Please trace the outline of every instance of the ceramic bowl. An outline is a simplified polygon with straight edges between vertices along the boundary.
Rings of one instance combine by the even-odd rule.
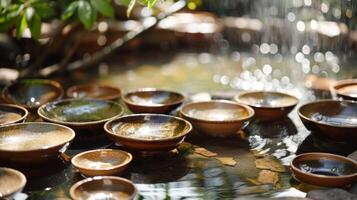
[[[88,178],[78,182],[70,188],[70,195],[73,200],[88,200],[92,199],[99,200],[103,199],[118,200],[129,200],[134,199],[137,192],[137,190],[132,182],[126,179],[113,176],[96,176],[98,177]]]
[[[331,89],[332,95],[334,95],[338,98],[340,98],[344,100],[350,100],[357,101],[357,79],[346,79],[348,80],[344,80],[338,81],[332,85]]]
[[[292,160],[291,164],[291,168],[294,175],[297,179],[303,182],[308,184],[321,186],[328,187],[342,187],[353,183],[357,181],[357,162],[345,157],[333,154],[325,153],[305,153],[297,156]]]
[[[256,118],[266,120],[271,120],[286,117],[293,109],[299,101],[296,97],[284,93],[276,92],[272,92],[256,91],[254,92],[246,92],[236,95],[234,99],[238,102],[248,105],[254,109]]]
[[[57,158],[59,154],[65,151],[75,136],[74,131],[68,127],[56,124],[43,122],[29,122],[25,123],[0,126],[0,159],[12,162],[33,163],[37,163],[46,161]]]
[[[81,85],[73,86],[68,89],[67,90],[67,96],[71,98],[89,98],[105,100],[110,100],[115,101],[119,99],[121,95],[121,91],[119,88],[111,86],[106,85],[90,84],[84,84],[86,85]]]
[[[5,102],[22,106],[28,109],[36,109],[40,106],[48,102],[53,101],[59,99],[63,96],[63,90],[61,85],[57,82],[51,80],[37,79],[25,79],[13,83],[5,87],[2,92],[2,96]]]
[[[146,88],[126,93],[123,97],[123,100],[127,106],[132,112],[137,113],[156,113],[161,114],[168,113],[176,108],[181,105],[185,98],[182,94],[175,92],[171,91],[161,90],[150,88]]]
[[[132,155],[129,153],[124,151],[112,149],[99,149],[97,150],[87,151],[76,155],[71,161],[74,166],[83,174],[87,176],[99,176],[118,175],[124,171],[132,160]]]
[[[21,192],[25,186],[27,181],[25,176],[19,171],[9,168],[0,168],[0,199],[12,199],[16,194]]]
[[[21,122],[23,122],[26,118],[28,114],[28,111],[24,108],[20,106],[8,104],[0,104],[0,126],[3,125]]]
[[[184,118],[191,122],[194,128],[200,132],[208,134],[214,136],[218,136],[222,137],[230,135],[235,134],[246,125],[248,124],[250,120],[254,115],[254,110],[248,106],[234,102],[230,101],[220,100],[215,100],[211,101],[205,101],[201,102],[189,103],[183,106],[180,111],[180,115]]]
[[[331,139],[342,141],[357,141],[357,102],[348,101],[328,100],[321,100],[308,103],[300,107],[298,111],[299,116],[306,128],[317,133],[327,137]]]
[[[109,137],[117,143],[121,144],[126,148],[133,151],[145,154],[153,154],[166,152],[175,148],[184,140],[186,135],[191,132],[192,126],[188,121],[177,117],[159,114],[135,114],[118,118],[110,121],[105,124],[105,129]]]
[[[103,129],[104,123],[111,119],[115,118],[123,114],[123,109],[121,105],[112,101],[103,100],[87,99],[66,99],[48,103],[42,106],[38,110],[38,115],[46,121],[48,121],[68,126],[74,129],[80,129],[87,128]]]

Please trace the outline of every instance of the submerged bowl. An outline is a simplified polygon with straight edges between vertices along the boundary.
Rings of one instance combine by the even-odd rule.
[[[121,200],[131,200],[136,196],[137,190],[132,182],[126,179],[113,176],[96,176],[98,177],[88,178],[78,182],[70,188],[70,195],[73,200],[85,200],[94,199],[98,200],[102,199]]]
[[[331,86],[331,90],[333,96],[334,95],[344,100],[350,100],[357,101],[357,79],[346,79],[348,80],[344,80],[338,81]]]
[[[191,124],[185,120],[177,117],[159,114],[135,114],[133,115],[124,116],[107,122],[104,127],[109,137],[116,142],[122,145],[127,149],[145,154],[152,154],[166,152],[175,148],[184,141],[185,137],[192,129]]]
[[[74,139],[75,135],[74,131],[68,127],[56,124],[43,122],[29,122],[25,123],[0,126],[0,159],[11,162],[34,163],[44,162],[56,158],[67,149],[72,140]]]
[[[325,153],[305,153],[297,156],[293,159],[291,163],[291,167],[292,171],[297,179],[301,181],[309,184],[327,187],[342,187],[354,183],[357,179],[357,162],[345,157],[333,154]]]
[[[331,139],[348,142],[351,141],[356,141],[357,137],[357,102],[348,101],[328,100],[321,100],[308,103],[300,107],[298,111],[299,116],[306,128],[317,133],[325,136]]]
[[[260,119],[269,120],[286,117],[293,109],[299,101],[296,97],[283,93],[278,92],[258,91],[253,92],[247,92],[239,94],[234,97],[235,101],[248,105],[254,109],[255,113],[255,117]]]
[[[0,171],[0,199],[12,199],[16,194],[21,192],[25,186],[27,181],[25,176],[19,171],[9,168],[2,168],[1,166]]]
[[[20,80],[9,85],[4,88],[2,92],[2,96],[4,100],[8,103],[20,105],[26,108],[31,109],[36,109],[40,106],[48,102],[53,101],[59,99],[63,96],[63,91],[62,87],[58,82],[50,80],[40,79],[23,79],[25,80]]]
[[[48,103],[42,106],[38,110],[38,115],[45,120],[56,123],[66,125],[75,129],[88,128],[95,128],[102,129],[104,123],[111,119],[115,118],[123,114],[123,109],[121,105],[117,103],[110,101],[105,100],[85,99],[66,99]]]
[[[205,101],[201,102],[189,103],[183,106],[180,111],[180,115],[192,123],[193,127],[199,131],[210,135],[223,137],[229,135],[235,134],[246,125],[247,125],[254,115],[254,110],[248,106],[234,102],[223,100],[214,100],[212,101]]]
[[[28,111],[24,108],[20,106],[8,104],[0,104],[0,126],[3,125],[21,122],[23,122],[26,118],[28,114]]]
[[[80,153],[73,157],[71,161],[74,166],[83,174],[87,176],[101,176],[114,175],[118,175],[126,169],[132,160],[132,155],[129,153],[121,150],[109,149],[99,149],[97,150],[93,150]]]
[[[167,113],[173,110],[182,104],[185,98],[182,94],[176,92],[164,90],[160,90],[152,88],[145,88],[134,91],[126,93],[123,97],[123,100],[130,110],[135,113],[155,113],[162,114]]]
[[[110,100],[114,101],[119,99],[121,95],[121,91],[119,88],[111,86],[106,85],[92,84],[84,84],[86,85],[81,85],[73,86],[68,89],[67,90],[67,96],[71,98],[89,98],[105,100]]]

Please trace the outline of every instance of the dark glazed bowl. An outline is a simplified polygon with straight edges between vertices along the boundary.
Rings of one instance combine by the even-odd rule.
[[[28,110],[20,106],[8,104],[0,104],[0,126],[3,125],[16,123],[23,122],[26,118],[28,114]]]
[[[325,153],[305,153],[297,156],[292,160],[291,164],[291,168],[294,175],[297,179],[308,184],[321,186],[328,187],[341,187],[346,186],[353,183],[357,180],[357,162],[356,162],[349,158],[333,154]]]
[[[328,100],[321,100],[308,103],[300,107],[298,112],[299,116],[306,128],[319,134],[335,140],[348,142],[352,142],[357,140],[357,102],[348,101]]]
[[[160,90],[152,88],[144,88],[138,90],[126,93],[123,97],[123,100],[130,110],[135,113],[154,113],[163,114],[168,113],[176,108],[182,104],[185,98],[182,94],[176,92],[164,90]]]
[[[38,79],[25,79],[13,83],[5,87],[2,92],[2,96],[5,102],[22,106],[28,109],[36,109],[40,106],[48,102],[60,99],[63,95],[63,91],[62,87],[58,82],[50,80]]]
[[[332,95],[336,95],[335,96],[344,100],[350,100],[357,101],[357,79],[345,79],[347,80],[343,80],[335,82],[331,87],[331,91]]]
[[[81,85],[73,86],[68,89],[66,93],[68,97],[73,98],[89,98],[105,100],[110,100],[115,101],[119,99],[120,99],[121,94],[121,90],[119,88],[107,85],[93,84],[84,84],[86,85]]]
[[[22,191],[25,186],[27,181],[25,176],[24,175],[24,174],[19,171],[9,168],[0,168],[0,199],[13,199],[14,196]]]

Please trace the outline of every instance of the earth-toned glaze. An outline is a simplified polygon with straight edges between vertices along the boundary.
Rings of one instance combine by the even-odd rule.
[[[348,80],[344,80],[338,81],[332,85],[331,90],[332,94],[337,96],[337,97],[342,99],[345,100],[350,100],[357,101],[357,79],[346,79]]]
[[[71,98],[89,98],[106,100],[110,100],[114,101],[119,99],[121,95],[121,91],[119,88],[111,86],[94,84],[84,84],[86,85],[81,85],[73,86],[68,89],[67,90],[67,96]]]
[[[0,168],[0,199],[12,199],[14,195],[15,195],[23,190],[27,181],[25,176],[19,171],[9,168]]]
[[[20,106],[8,104],[0,104],[0,125],[4,125],[9,124],[16,123],[24,121],[28,114],[28,111],[24,108]]]

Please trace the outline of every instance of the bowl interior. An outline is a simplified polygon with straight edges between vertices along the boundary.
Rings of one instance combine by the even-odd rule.
[[[110,132],[116,135],[129,138],[140,140],[157,140],[168,139],[182,135],[186,134],[190,131],[191,127],[189,123],[181,119],[169,116],[163,115],[151,115],[132,115],[120,118],[115,120],[108,124]]]
[[[59,145],[63,144],[70,141],[74,138],[74,132],[70,129],[59,125],[47,123],[25,123],[21,124],[16,124],[0,127],[0,150],[5,151],[27,151],[34,150],[45,149]]]
[[[67,100],[58,101],[49,103],[42,107],[39,112],[44,116],[49,119],[62,122],[75,122],[73,123],[94,122],[104,120],[120,115],[123,111],[122,107],[118,104],[110,101],[101,100],[85,99],[69,99]]]
[[[6,98],[12,102],[18,104],[23,105],[26,107],[32,108],[37,107],[48,102],[58,99],[62,96],[62,89],[60,85],[56,82],[45,80],[32,79],[34,80],[24,80],[17,82],[13,84],[8,87],[5,93]]]
[[[17,191],[23,187],[24,187],[25,183],[26,183],[26,179],[23,174],[15,170],[7,168],[0,168],[0,199],[3,195],[6,196]]]
[[[245,93],[239,96],[238,95],[238,100],[243,103],[256,107],[277,107],[275,108],[281,107],[285,107],[294,105],[298,103],[298,99],[294,97],[283,93],[273,92],[248,92],[250,93]]]
[[[134,104],[148,106],[155,106],[173,104],[182,102],[184,98],[181,94],[175,92],[165,91],[154,90],[152,91],[147,91],[143,90],[145,91],[137,91],[126,94],[124,98],[128,102]]]
[[[16,122],[22,118],[26,115],[26,111],[17,107],[13,106],[4,105],[0,105],[0,125],[8,124]]]
[[[121,96],[120,95],[120,89],[113,87],[101,85],[97,85],[93,84],[94,85],[83,85],[75,86],[69,89],[67,93],[68,97],[79,98],[86,98],[105,99],[109,99],[117,97]]]
[[[334,87],[334,88],[337,92],[338,93],[343,95],[357,98],[357,79],[349,81],[341,81],[341,84],[336,84]]]
[[[253,114],[250,110],[243,106],[235,103],[231,103],[216,101],[218,102],[212,101],[210,102],[201,102],[188,104],[184,106],[181,110],[183,114],[188,116],[188,117],[202,120],[213,121],[229,121],[238,120],[242,119],[247,118]]]
[[[103,149],[101,150],[97,150],[86,152],[77,156],[72,159],[72,162],[79,166],[83,168],[97,170],[101,170],[110,169],[124,165],[128,163],[132,159],[130,155],[130,154],[127,153],[123,151],[117,150]]]
[[[307,104],[301,107],[299,111],[302,115],[315,122],[321,123],[333,126],[340,126],[357,127],[357,103],[350,102],[346,101],[318,101],[311,103]]]

